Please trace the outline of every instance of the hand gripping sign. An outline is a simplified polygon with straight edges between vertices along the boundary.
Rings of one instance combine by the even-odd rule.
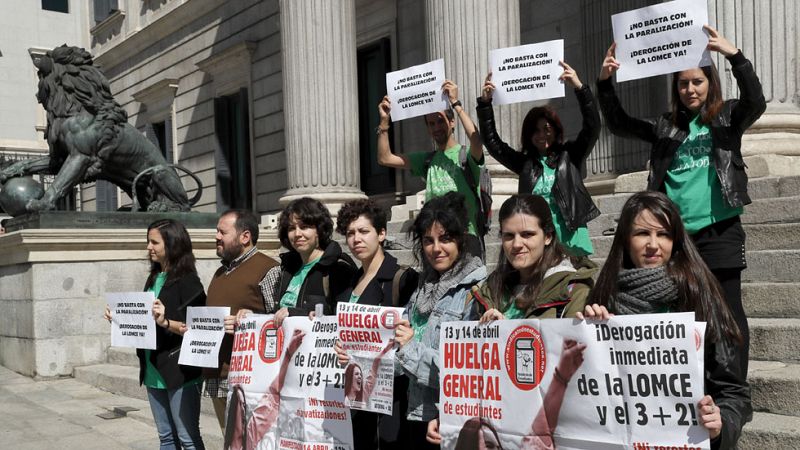
[[[580,322],[571,319],[551,320],[504,320],[481,325],[476,322],[451,322],[442,326],[440,372],[440,430],[443,449],[461,449],[468,442],[483,441],[485,448],[560,449],[585,449],[676,448],[709,449],[708,433],[699,425],[696,405],[703,395],[703,362],[698,357],[698,342],[693,313],[628,316],[618,316],[606,322]]]
[[[444,59],[439,59],[428,63],[385,74],[387,91],[391,104],[391,115],[393,122],[405,119],[446,110],[450,107],[441,87],[445,81],[444,66]]]
[[[649,77],[699,67],[711,65],[711,59],[707,48],[708,38],[702,27],[709,22],[706,3],[693,0],[676,0],[618,14],[612,16],[613,33],[616,44],[616,58],[620,65],[616,75],[618,82]]]
[[[564,85],[559,79],[563,69],[559,64],[564,54],[564,43],[562,39],[545,42],[495,50],[490,51],[490,64],[496,89],[493,95],[493,103],[497,105],[560,97],[564,97]]]

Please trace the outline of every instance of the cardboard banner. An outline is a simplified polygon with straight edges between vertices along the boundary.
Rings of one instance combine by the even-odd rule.
[[[482,437],[485,444],[492,440],[503,448],[612,449],[682,448],[709,449],[708,432],[700,425],[697,404],[703,395],[703,361],[697,349],[703,345],[692,313],[616,316],[607,322],[584,322],[571,319],[549,320],[504,320],[481,325],[476,322],[449,322],[441,328],[440,385],[440,429],[443,449],[459,449],[462,444]]]
[[[391,102],[391,117],[394,122],[423,115],[443,111],[449,108],[448,100],[441,87],[445,81],[444,60],[439,59],[428,63],[411,67],[386,74],[387,94]]]
[[[394,373],[394,327],[400,321],[404,308],[384,307],[343,302],[338,304],[337,316],[339,341],[350,357],[350,361],[344,373],[345,404],[351,408],[391,415],[393,407]]]
[[[111,330],[111,346],[156,350],[156,325],[152,311],[155,298],[152,292],[124,292],[122,293],[109,293],[105,295],[107,303],[112,313]]]
[[[311,321],[306,317],[286,318],[280,328],[275,328],[272,315],[250,315],[237,326],[228,378],[229,388],[225,449],[310,449],[350,450],[353,446],[352,429],[349,408],[345,407],[342,387],[344,375],[338,364],[333,348],[336,337],[336,316],[329,316]]]
[[[709,39],[702,27],[708,23],[707,4],[693,0],[676,0],[618,14],[612,16],[613,33],[616,44],[616,58],[621,65],[615,76],[618,82],[655,76],[710,65],[712,60],[706,47]]]
[[[188,307],[186,317],[187,330],[183,337],[179,360],[179,364],[195,366],[216,368],[218,364],[218,354],[225,333],[224,326],[224,317],[230,314],[230,307]]]
[[[564,50],[564,41],[559,39],[551,41],[508,48],[491,50],[489,55],[492,78],[496,88],[493,94],[492,102],[498,105],[561,97],[565,95],[564,84],[559,79],[563,69],[558,62],[563,60]]]

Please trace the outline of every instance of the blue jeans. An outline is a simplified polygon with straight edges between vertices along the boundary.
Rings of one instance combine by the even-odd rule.
[[[201,391],[201,383],[174,389],[147,388],[148,397],[160,441],[160,450],[205,450],[199,428],[199,422]]]

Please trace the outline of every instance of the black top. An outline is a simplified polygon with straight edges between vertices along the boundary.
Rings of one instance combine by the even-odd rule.
[[[174,389],[180,387],[185,383],[201,377],[201,367],[178,365],[183,336],[168,331],[164,328],[156,326],[156,350],[151,350],[149,360],[156,368],[164,380],[168,389]],[[203,307],[206,302],[206,295],[197,273],[191,273],[176,279],[168,278],[157,297],[165,306],[165,317],[171,321],[186,322],[186,308],[190,306]],[[139,382],[143,383],[146,366],[145,350],[137,349],[140,365]]]
[[[315,310],[315,305],[322,302],[325,306],[324,311],[326,315],[335,314],[336,304],[340,301],[347,301],[349,297],[349,283],[356,270],[355,264],[350,257],[342,253],[341,248],[337,242],[331,241],[325,249],[319,261],[309,271],[299,291],[296,306],[288,308],[290,316],[306,315]],[[281,274],[276,287],[276,299],[278,303],[285,293],[292,278],[304,266],[301,257],[296,251],[290,251],[280,255],[281,261]]]
[[[393,281],[397,271],[402,268],[398,263],[396,258],[388,253],[384,252],[384,260],[375,276],[368,283],[358,300],[358,304],[363,304],[383,306],[405,306],[413,293],[417,287],[419,277],[416,271],[410,267],[406,267],[404,272],[399,281],[399,293],[397,301],[397,305],[393,305]],[[353,276],[350,286],[345,293],[346,302],[349,298],[359,279],[364,274],[363,267],[357,270]]]

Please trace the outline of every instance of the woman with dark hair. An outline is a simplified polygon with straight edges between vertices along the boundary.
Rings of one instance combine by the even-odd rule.
[[[471,287],[486,278],[486,269],[480,257],[465,251],[465,244],[467,229],[467,212],[463,195],[453,192],[430,200],[422,208],[409,233],[413,237],[415,258],[422,263],[423,269],[419,286],[412,296],[402,321],[396,326],[395,339],[399,348],[396,353],[396,368],[409,376],[408,400],[409,404],[407,416],[410,422],[411,449],[439,448],[425,441],[427,423],[438,415],[439,383],[437,366],[439,355],[439,331],[442,323],[450,321],[471,320],[475,317],[472,312],[472,302],[468,295]]]
[[[610,314],[647,314],[669,312],[694,312],[696,320],[707,322],[704,353],[705,361],[705,397],[699,402],[700,424],[709,431],[712,449],[734,449],[743,426],[752,416],[750,393],[739,359],[746,356],[733,347],[741,342],[742,337],[735,320],[723,298],[718,282],[705,264],[685,228],[677,208],[662,192],[648,191],[632,195],[623,207],[611,249],[583,313],[577,317],[607,319]]]
[[[546,200],[538,195],[513,195],[503,203],[499,212],[500,231],[502,250],[496,269],[491,273],[486,281],[472,290],[478,315],[482,322],[493,320],[535,317],[540,318],[572,317],[577,312],[582,311],[593,283],[592,277],[597,271],[597,266],[587,258],[568,257],[556,235],[554,221]]]
[[[190,306],[204,306],[206,297],[203,287],[197,275],[191,241],[188,233],[182,224],[171,219],[163,219],[150,224],[147,233],[147,250],[151,264],[144,290],[153,292],[155,298],[153,313],[157,326],[156,333],[156,350],[137,349],[140,365],[139,382],[146,387],[162,450],[173,449],[178,447],[186,449],[205,449],[199,429],[200,402],[202,381],[200,368],[178,364],[182,342],[182,328],[186,319],[186,308]],[[106,307],[105,318],[111,321],[111,311]]]
[[[601,126],[599,112],[590,88],[582,83],[574,69],[562,61],[564,72],[559,78],[573,88],[577,97],[583,120],[581,129],[575,140],[564,142],[564,130],[556,112],[548,106],[531,108],[523,121],[521,136],[521,151],[516,151],[503,141],[497,132],[492,104],[492,96],[496,87],[491,80],[491,73],[487,76],[482,89],[482,96],[478,98],[477,109],[481,136],[490,155],[507,168],[519,176],[518,194],[541,194],[547,201],[553,218],[556,236],[572,257],[590,255],[593,251],[586,224],[600,214],[584,184],[581,168],[598,138]]]
[[[740,99],[723,101],[719,77],[713,65],[676,72],[672,78],[672,110],[655,119],[646,121],[628,116],[615,93],[610,77],[620,66],[615,57],[615,43],[610,47],[603,63],[597,84],[600,105],[610,131],[620,136],[641,139],[651,144],[647,189],[665,192],[677,205],[681,218],[705,262],[721,285],[724,296],[743,336],[742,373],[746,373],[749,349],[749,330],[741,298],[741,271],[746,268],[745,249],[745,235],[740,219],[744,205],[751,203],[747,190],[747,177],[741,151],[742,134],[760,117],[766,107],[761,85],[752,65],[737,48],[707,24],[705,29],[709,36],[708,49],[723,54],[729,61],[740,92]]]
[[[398,264],[397,259],[383,249],[386,233],[387,218],[384,210],[367,198],[346,202],[339,211],[337,218],[337,232],[345,236],[350,252],[362,264],[351,280],[349,291],[349,302],[383,306],[405,306],[417,286],[418,274],[412,269]],[[407,448],[406,441],[408,436],[406,419],[408,378],[398,373],[394,380],[394,400],[392,416],[359,410],[352,410],[355,450],[380,448],[381,450]],[[369,398],[368,391],[372,390],[372,384],[364,384],[364,376],[359,365],[350,362],[349,356],[337,341],[336,348],[340,364],[347,367],[345,375],[345,392],[349,396],[351,391],[363,401]],[[375,380],[380,360],[375,358],[371,372],[366,381]],[[361,378],[357,383],[351,381],[356,377],[348,377],[348,372],[358,370]],[[385,348],[385,353],[391,349],[391,345]]]
[[[306,197],[291,201],[283,210],[278,221],[279,227],[278,234],[281,244],[290,251],[281,254],[280,274],[276,284],[275,299],[279,299],[279,309],[275,315],[276,327],[288,316],[302,315],[307,316],[314,311],[316,304],[323,304],[325,314],[335,314],[335,304],[340,301],[347,301],[349,283],[356,269],[352,260],[343,253],[338,243],[332,240],[333,222],[328,209],[318,200]]]

